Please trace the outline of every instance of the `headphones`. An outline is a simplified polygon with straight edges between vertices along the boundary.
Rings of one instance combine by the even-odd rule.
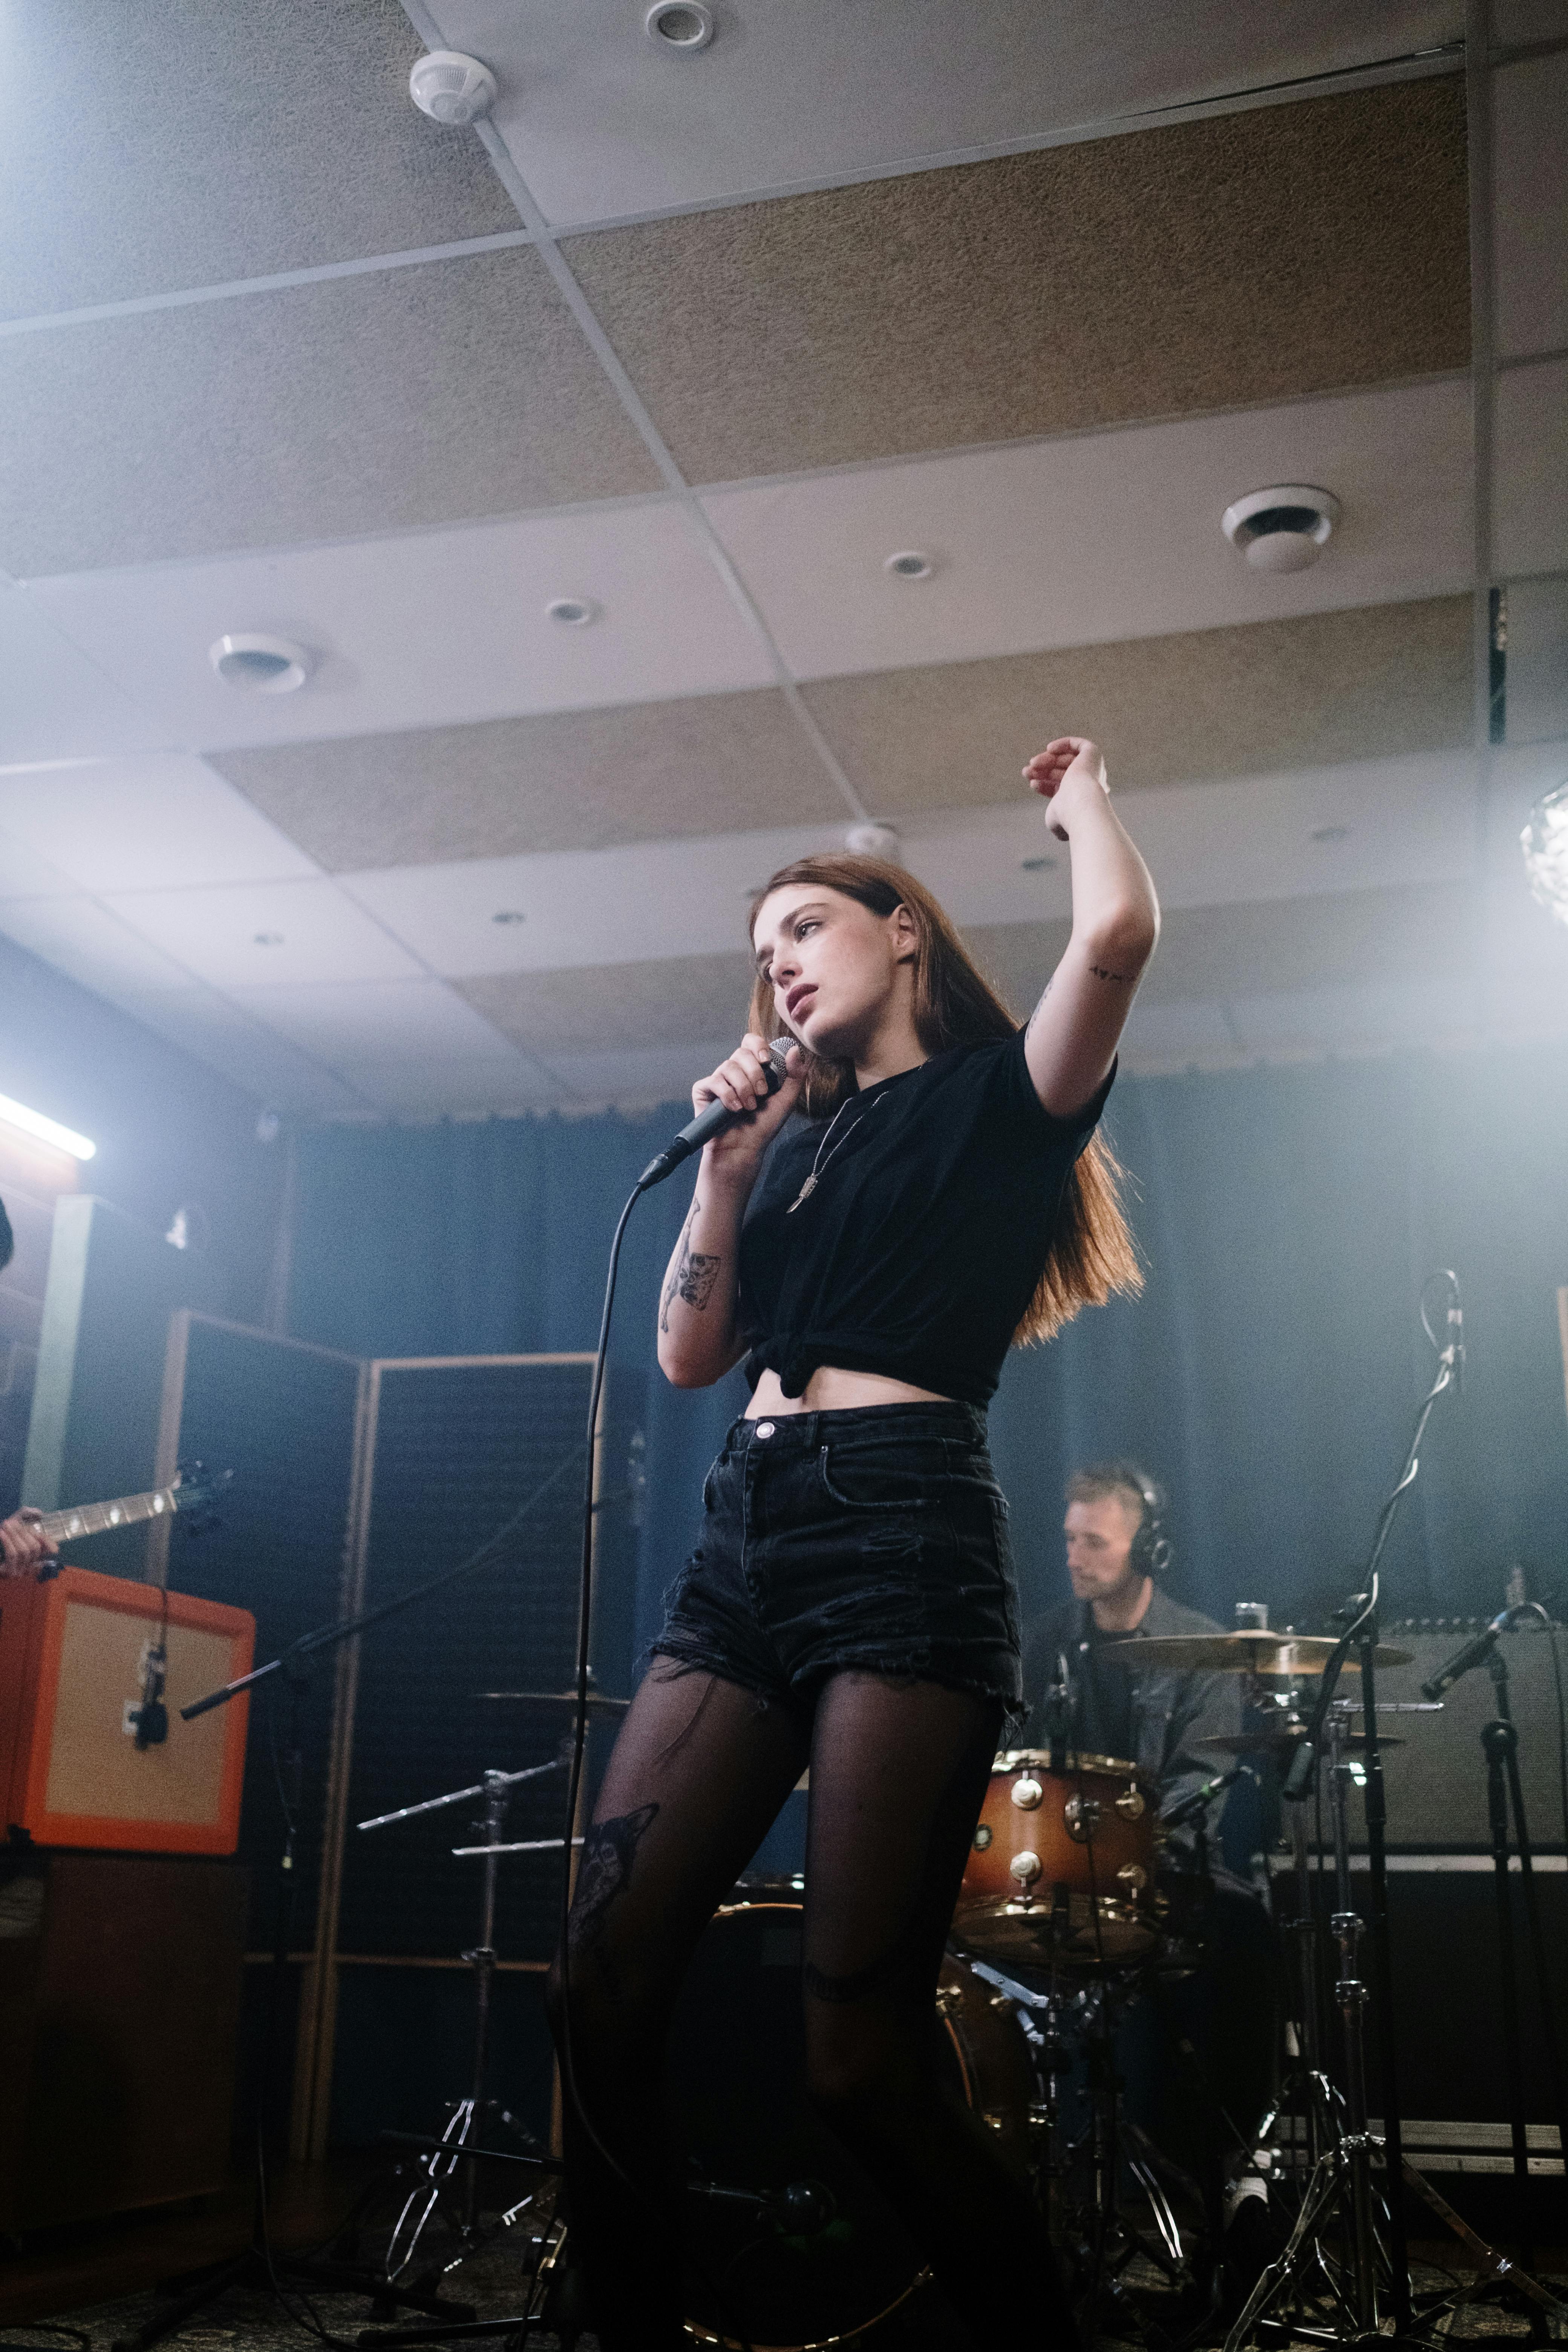
[[[1151,1475],[1131,1460],[1121,1459],[1108,1466],[1108,1474],[1136,1492],[1142,1500],[1142,1515],[1132,1538],[1130,1557],[1131,1565],[1142,1573],[1158,1579],[1167,1572],[1173,1559],[1173,1548],[1165,1525],[1166,1498],[1163,1490]]]

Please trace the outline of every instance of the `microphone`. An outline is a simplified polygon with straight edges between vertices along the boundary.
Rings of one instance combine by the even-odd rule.
[[[1213,1797],[1235,1783],[1242,1775],[1245,1768],[1239,1764],[1206,1780],[1168,1810],[1162,1811],[1158,1818],[1162,1825],[1167,1828],[1182,1825],[1204,1811]]]
[[[717,1098],[696,1115],[647,1166],[637,1181],[637,1191],[640,1193],[663,1181],[688,1158],[700,1150],[711,1139],[752,1113],[736,1113]],[[773,1040],[766,1049],[763,1068],[768,1096],[776,1094],[787,1076],[785,1055],[797,1040],[788,1036]]]
[[[1463,1675],[1483,1663],[1512,1615],[1512,1611],[1505,1607],[1480,1634],[1474,1637],[1451,1657],[1440,1672],[1421,1685],[1422,1695],[1428,1702],[1440,1700],[1452,1685]]]

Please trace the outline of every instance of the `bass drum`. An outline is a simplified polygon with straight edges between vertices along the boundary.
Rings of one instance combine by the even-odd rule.
[[[721,1908],[701,1937],[673,2023],[668,2090],[672,2142],[686,2157],[690,2180],[742,2196],[689,2196],[688,2332],[698,2344],[735,2343],[737,2326],[756,2352],[816,2352],[872,2330],[908,2300],[927,2274],[895,2210],[805,2103],[801,1980],[803,1908],[799,1893],[786,1886],[775,1894],[752,1893]],[[1026,2160],[1032,2078],[1026,2044],[1012,2013],[966,1966],[949,1956],[942,1966],[934,2023],[942,2076],[957,2096],[981,2116],[1021,2168]],[[726,2333],[721,2337],[713,2287],[724,2295]]]

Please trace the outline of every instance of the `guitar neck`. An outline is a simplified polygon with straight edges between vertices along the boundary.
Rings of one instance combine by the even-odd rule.
[[[171,1486],[157,1490],[47,1514],[42,1518],[41,1530],[50,1544],[93,1536],[111,1528],[127,1526],[174,1513],[179,1507],[178,1492]]]

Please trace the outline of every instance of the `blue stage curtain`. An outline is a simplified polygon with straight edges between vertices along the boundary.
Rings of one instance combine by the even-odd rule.
[[[1405,1057],[1119,1082],[1106,1126],[1135,1186],[1131,1214],[1150,1275],[1143,1298],[1084,1315],[1051,1345],[1011,1357],[992,1414],[993,1444],[1007,1491],[1026,1612],[1064,1591],[1059,1531],[1063,1477],[1083,1461],[1131,1452],[1171,1488],[1175,1593],[1226,1621],[1237,1598],[1267,1601],[1277,1622],[1312,1621],[1352,1587],[1433,1364],[1415,1311],[1423,1276],[1448,1264],[1464,1284],[1469,1363],[1462,1401],[1439,1406],[1386,1568],[1390,1614],[1449,1615],[1496,1609],[1510,1561],[1525,1562],[1532,1591],[1568,1591],[1568,1436],[1554,1291],[1568,1281],[1568,1055],[1541,1051]],[[322,1129],[301,1137],[290,1327],[297,1336],[377,1356],[583,1349],[594,1344],[609,1232],[638,1170],[683,1115],[670,1106],[647,1118],[525,1118],[416,1129]],[[658,1597],[692,1538],[702,1469],[744,1396],[736,1375],[711,1392],[675,1392],[651,1369],[658,1285],[691,1192],[682,1173],[640,1204],[627,1238],[615,1339],[618,1360],[649,1367],[648,1490],[637,1608],[639,1644],[658,1624]]]

